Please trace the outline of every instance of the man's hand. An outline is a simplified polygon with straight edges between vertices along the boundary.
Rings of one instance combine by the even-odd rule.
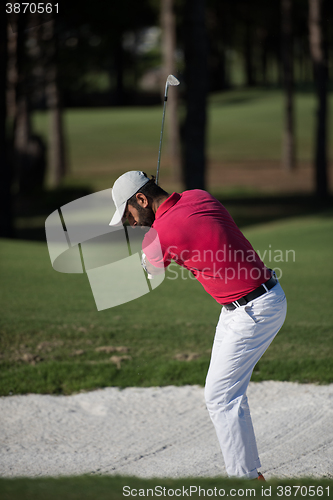
[[[164,272],[164,268],[158,268],[154,266],[150,263],[146,257],[145,253],[142,253],[141,264],[144,270],[146,271],[148,279],[153,279],[153,277]]]

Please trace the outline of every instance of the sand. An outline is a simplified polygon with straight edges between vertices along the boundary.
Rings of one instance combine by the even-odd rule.
[[[144,477],[177,477],[222,476],[226,474],[217,439],[204,402],[203,388],[196,386],[174,387],[170,386],[161,388],[130,388],[122,390],[111,388],[67,396],[34,395],[0,397],[0,477],[73,475],[82,474],[117,474]],[[248,395],[262,466],[261,470],[267,479],[274,477],[286,478],[307,476],[333,478],[333,385],[323,386],[270,381],[259,383],[250,383]]]

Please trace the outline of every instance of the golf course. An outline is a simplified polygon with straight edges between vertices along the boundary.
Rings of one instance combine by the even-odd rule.
[[[15,220],[17,238],[0,240],[1,313],[0,392],[2,399],[32,394],[68,396],[106,388],[150,388],[174,386],[204,386],[215,330],[221,307],[188,272],[172,263],[162,284],[152,291],[134,301],[98,312],[86,274],[63,274],[52,270],[44,229],[45,220],[52,211],[81,196],[111,187],[116,178],[127,170],[144,170],[148,175],[155,174],[161,116],[161,107],[143,108],[71,109],[64,112],[69,170],[62,187],[55,191],[48,190],[31,206],[21,208]],[[255,367],[251,380],[255,383],[271,381],[316,385],[329,388],[332,400],[333,317],[331,282],[332,277],[333,217],[332,197],[325,201],[313,197],[313,139],[315,102],[312,94],[300,91],[296,96],[297,167],[293,172],[285,172],[281,166],[282,92],[256,89],[232,91],[210,96],[208,109],[207,162],[207,190],[221,201],[267,266],[275,270],[287,297],[288,309],[286,321],[271,345]],[[174,490],[185,485],[199,485],[203,488],[224,488],[227,496],[232,488],[247,488],[249,483],[223,477],[195,479],[150,479],[85,475],[65,478],[0,479],[1,498],[15,500],[20,498],[57,499],[64,494],[70,499],[107,498],[123,498],[123,485],[139,490],[161,485]],[[272,479],[270,498],[279,498],[279,486],[317,488],[312,496],[325,498],[333,494],[332,475],[320,479]],[[183,190],[180,178],[167,158],[167,129],[160,171],[160,185],[170,192]],[[34,128],[48,140],[48,113],[39,111],[34,114]],[[261,485],[254,485],[255,495],[263,496]],[[329,145],[332,158],[333,131],[331,127]],[[200,498],[195,491],[191,497]]]

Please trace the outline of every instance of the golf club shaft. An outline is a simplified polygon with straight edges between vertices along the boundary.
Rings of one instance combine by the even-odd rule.
[[[159,149],[158,155],[157,170],[155,183],[158,185],[159,172],[160,166],[160,162],[162,145],[163,133],[164,128],[165,114],[167,98],[167,90],[166,88],[166,93],[164,99],[164,105],[163,110],[162,123],[160,136]]]
[[[164,126],[165,114],[167,98],[169,85],[174,86],[176,86],[180,84],[179,80],[175,77],[173,75],[169,75],[167,79],[165,87],[164,102],[163,113],[161,130],[159,148],[157,167],[156,179],[155,180],[156,185],[158,185],[159,171],[160,167],[160,163],[162,144]]]

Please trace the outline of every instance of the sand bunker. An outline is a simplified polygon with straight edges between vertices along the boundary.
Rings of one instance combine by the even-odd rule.
[[[143,477],[225,476],[225,470],[214,429],[204,403],[203,388],[195,386],[161,388],[130,388],[123,390],[111,388],[68,396],[31,395],[0,397],[0,423],[1,427],[0,472],[1,477],[70,475],[87,473],[132,475]],[[283,382],[250,383],[248,395],[262,466],[265,477],[333,477],[333,386],[302,385]]]

